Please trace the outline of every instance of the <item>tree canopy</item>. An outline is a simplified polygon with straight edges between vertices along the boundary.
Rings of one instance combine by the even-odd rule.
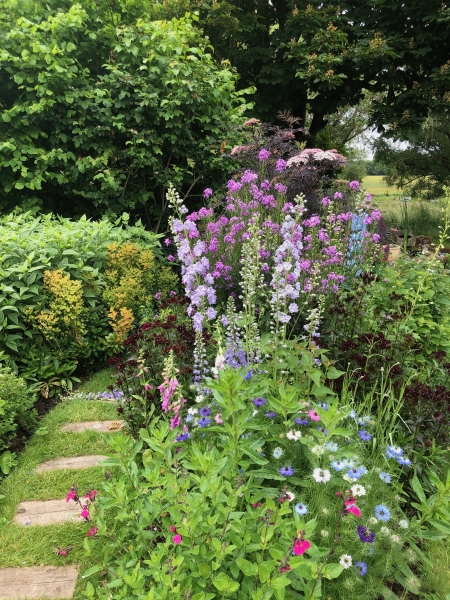
[[[126,8],[107,13],[108,3],[68,4],[55,10],[37,3],[10,3],[4,10],[0,24],[0,158],[1,208],[6,211],[18,205],[70,216],[85,213],[92,216],[132,211],[145,217],[157,229],[165,209],[165,190],[169,180],[186,192],[192,187],[200,175],[204,176],[203,187],[223,177],[224,163],[220,154],[226,147],[232,125],[239,121],[246,102],[235,88],[237,75],[228,63],[218,65],[212,55],[212,49],[188,16],[180,19],[149,21],[136,18],[145,6],[144,2],[122,3]],[[16,13],[29,6],[28,18]]]

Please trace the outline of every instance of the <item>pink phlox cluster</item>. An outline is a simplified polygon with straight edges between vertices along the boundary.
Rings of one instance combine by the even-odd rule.
[[[246,170],[241,178],[241,182],[242,184],[249,183],[258,179],[258,175],[252,171],[250,170]]]
[[[303,226],[308,227],[315,227],[319,225],[320,225],[320,217],[317,215],[312,215],[310,218],[303,221]]]
[[[287,187],[284,185],[280,183],[276,183],[274,186],[274,189],[278,192],[283,194],[287,192]]]

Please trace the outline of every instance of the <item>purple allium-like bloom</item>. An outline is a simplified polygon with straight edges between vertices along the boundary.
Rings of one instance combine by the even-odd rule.
[[[361,577],[365,575],[367,572],[367,564],[361,561],[357,561],[354,566],[356,570]]]
[[[270,152],[266,149],[263,148],[259,153],[259,155],[258,156],[260,161],[263,161],[268,159],[270,155]]]
[[[297,418],[296,417],[295,422],[298,425],[308,425],[309,423],[309,419],[305,419]]]
[[[363,543],[373,543],[375,539],[375,535],[374,531],[363,526],[358,526],[357,528],[357,532],[360,539]]]
[[[286,477],[294,475],[294,469],[291,467],[293,466],[288,465],[288,466],[279,468],[279,471],[282,476],[286,476]]]
[[[208,198],[213,194],[213,190],[210,188],[206,188],[204,191],[204,198]]]
[[[204,417],[208,417],[210,414],[210,408],[206,406],[199,409],[199,414]]]
[[[266,403],[266,399],[263,397],[258,397],[253,400],[254,405],[259,407],[265,404]]]
[[[204,418],[198,420],[197,424],[199,428],[207,427],[210,425],[211,421],[208,417],[204,417]]]
[[[360,185],[359,181],[355,180],[353,182],[352,180],[349,184],[350,189],[354,190],[354,191],[358,190]]]
[[[287,165],[286,161],[282,159],[279,159],[276,164],[276,171],[281,172],[285,170]]]
[[[370,440],[372,436],[370,433],[365,430],[362,430],[358,432],[359,437],[364,441],[370,441]]]

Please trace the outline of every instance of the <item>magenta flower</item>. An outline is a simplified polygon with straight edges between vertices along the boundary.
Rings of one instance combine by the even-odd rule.
[[[177,534],[172,537],[172,541],[176,544],[181,544],[182,538],[183,537],[179,534]]]
[[[72,488],[67,495],[66,498],[66,502],[69,502],[70,500],[74,500],[76,496],[75,492]]]
[[[314,421],[318,421],[320,420],[320,416],[318,414],[315,410],[311,410],[308,412],[308,416]]]
[[[85,519],[89,519],[89,511],[87,505],[83,506],[83,509],[80,516]]]
[[[350,190],[351,189],[355,191],[359,189],[360,183],[358,181],[354,180],[349,183]]]
[[[204,198],[209,198],[213,193],[212,189],[210,188],[206,188],[204,191]]]
[[[282,159],[279,159],[276,164],[276,171],[281,172],[285,170],[287,165],[286,161]]]
[[[164,241],[165,245],[168,246],[172,243],[171,242],[170,238],[166,238]]]
[[[263,148],[259,153],[259,155],[258,156],[260,161],[263,161],[268,159],[270,155],[270,152],[266,149]]]
[[[92,527],[94,528],[89,529],[91,530],[86,534],[86,537],[94,536],[96,535],[98,530],[97,526]]]

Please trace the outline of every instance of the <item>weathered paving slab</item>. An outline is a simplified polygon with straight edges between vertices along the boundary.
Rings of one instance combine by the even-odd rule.
[[[107,421],[91,421],[74,423],[70,423],[65,425],[61,427],[61,431],[67,431],[71,432],[80,433],[87,430],[95,430],[101,432],[112,432],[121,430],[123,427],[125,422],[116,420],[111,420]]]
[[[38,599],[69,599],[73,597],[78,571],[77,566],[71,565],[72,566],[56,567],[49,566],[37,567],[13,568],[0,569],[0,600]]]
[[[23,526],[30,525],[48,525],[70,521],[76,521],[80,522],[82,520],[79,516],[81,512],[81,507],[72,501],[68,502],[65,500],[51,500],[47,501],[26,501],[20,502],[14,519],[15,523]]]
[[[78,469],[87,468],[95,466],[99,466],[99,461],[108,458],[108,457],[101,455],[90,455],[88,456],[83,456],[64,458],[54,459],[43,463],[35,469],[36,472],[40,472],[61,469]]]

